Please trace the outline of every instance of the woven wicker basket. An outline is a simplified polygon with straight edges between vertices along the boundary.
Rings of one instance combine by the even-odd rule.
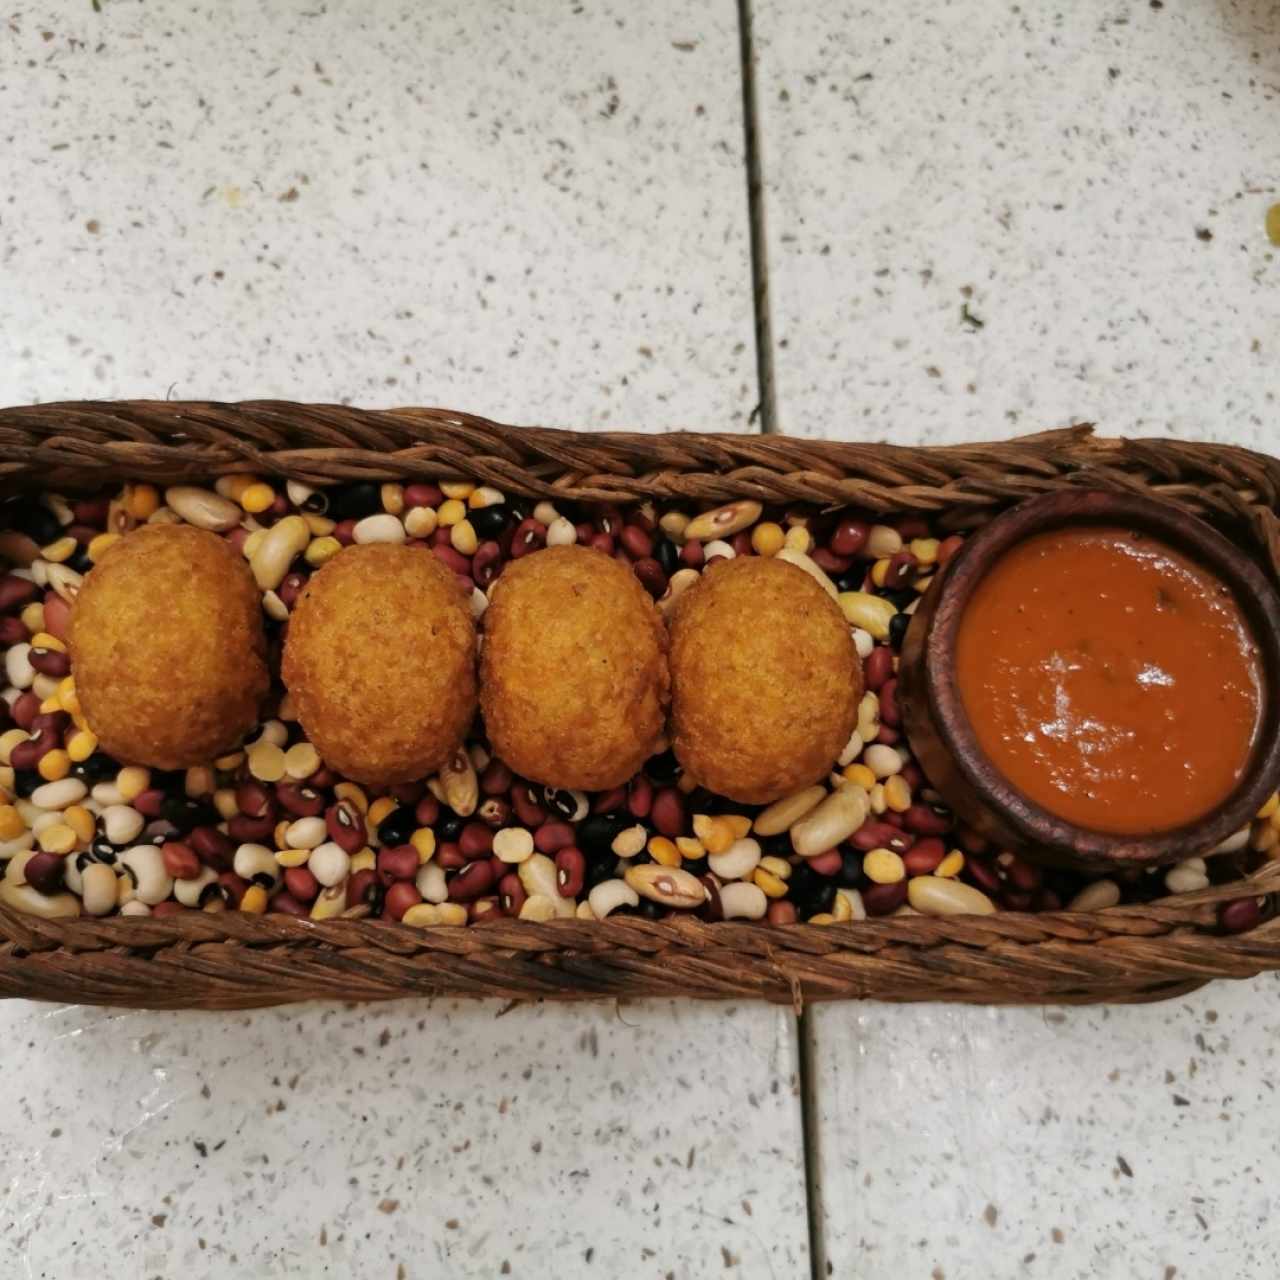
[[[631,996],[761,999],[792,1004],[846,998],[992,1003],[1143,1001],[1178,995],[1214,977],[1244,978],[1280,966],[1280,917],[1234,937],[1217,931],[1216,908],[1221,901],[1280,890],[1280,863],[1270,863],[1250,879],[1167,900],[1095,913],[998,914],[982,917],[900,917],[829,926],[646,921],[638,918],[544,923],[505,921],[477,928],[420,930],[382,921],[311,922],[231,912],[145,919],[43,921],[0,909],[0,992],[7,996],[149,1008],[246,1008],[320,997],[360,1000],[419,995],[576,999]],[[1280,462],[1243,449],[1166,441],[1105,441],[1084,426],[1003,443],[930,449],[754,436],[595,434],[508,427],[441,410],[374,411],[270,402],[238,404],[127,402],[57,404],[0,410],[0,477],[7,492],[40,486],[61,490],[122,480],[192,481],[243,470],[310,481],[474,479],[511,493],[615,502],[658,497],[701,503],[739,498],[854,506],[866,512],[925,512],[958,529],[1020,499],[1070,485],[1141,491],[1216,521],[1280,570]]]

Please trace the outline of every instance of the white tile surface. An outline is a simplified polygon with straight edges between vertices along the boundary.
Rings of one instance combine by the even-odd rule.
[[[515,421],[586,427],[744,429],[756,398],[736,10],[733,0],[553,4],[323,0],[221,0],[177,7],[122,0],[8,8],[0,41],[0,403],[92,396],[336,399],[372,405],[442,404]]]
[[[1277,977],[1271,974],[1252,983],[1218,984],[1188,997],[1155,1006],[996,1010],[955,1006],[832,1006],[815,1011],[824,1230],[829,1274],[861,1280],[990,1280],[1025,1276],[1034,1280],[1198,1280],[1202,1277],[1267,1280],[1275,1276],[1275,1084],[1280,1022],[1276,1015]]]
[[[350,1277],[410,1280],[481,1276],[797,1276],[809,1274],[793,1018],[782,1011],[653,1003],[573,1009],[413,1003],[361,1008],[323,1006],[230,1015],[118,1013],[12,1002],[0,1005],[0,1027],[10,1085],[0,1117],[0,1254],[7,1277]]]
[[[1164,434],[1264,442],[1275,433],[1280,347],[1280,264],[1263,228],[1266,209],[1279,199],[1280,48],[1273,1],[1080,0],[1070,5],[992,4],[985,0],[905,0],[897,4],[755,0],[779,421],[787,433],[910,441],[988,438],[1092,419],[1113,434]],[[985,325],[978,331],[961,318],[965,303]]]

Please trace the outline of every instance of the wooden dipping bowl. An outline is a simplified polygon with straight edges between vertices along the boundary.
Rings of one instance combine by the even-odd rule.
[[[1173,506],[1140,497],[1084,489],[1057,492],[1016,505],[968,539],[921,602],[905,637],[900,664],[898,696],[907,736],[930,782],[965,823],[1002,846],[1038,862],[1101,871],[1158,865],[1210,852],[1249,822],[1280,782],[1280,600],[1270,580],[1246,552],[1200,520]],[[961,618],[977,583],[1006,551],[1031,536],[1070,525],[1117,526],[1141,531],[1183,553],[1230,588],[1257,645],[1262,675],[1260,722],[1255,744],[1233,791],[1205,816],[1180,827],[1147,835],[1117,835],[1092,830],[1055,816],[1016,789],[994,766],[979,746],[958,689],[954,657]]]

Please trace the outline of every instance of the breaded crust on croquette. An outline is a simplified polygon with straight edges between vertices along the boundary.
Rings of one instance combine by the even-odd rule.
[[[651,599],[630,569],[599,550],[576,545],[540,550],[508,565],[495,585],[485,617],[481,664],[481,702],[486,729],[495,754],[520,776],[550,786],[588,790],[612,789],[632,777],[660,745],[669,697],[666,631]]]
[[[345,548],[312,576],[291,613],[281,671],[306,734],[327,766],[358,782],[381,787],[420,778],[437,770],[462,743],[476,713],[476,635],[470,607],[455,574],[426,549],[373,543]]]
[[[672,746],[681,765],[698,783],[716,793],[742,803],[767,804],[824,777],[851,737],[863,691],[862,669],[848,625],[837,605],[806,572],[782,560],[748,556],[713,563],[676,604],[671,624]]]
[[[260,593],[240,552],[218,535],[182,524],[140,527],[109,548],[85,578],[72,610],[68,642],[80,710],[103,751],[124,762],[172,770],[204,764],[236,745],[258,719],[261,702],[269,687]]]

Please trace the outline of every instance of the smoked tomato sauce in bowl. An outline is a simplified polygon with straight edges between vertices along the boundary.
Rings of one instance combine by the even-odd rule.
[[[1012,507],[967,541],[918,608],[904,641],[898,690],[907,734],[931,783],[962,819],[984,835],[1040,861],[1098,869],[1156,865],[1208,852],[1248,823],[1280,780],[1280,601],[1269,578],[1248,555],[1209,525],[1171,506],[1137,496],[1085,490],[1057,493]]]

